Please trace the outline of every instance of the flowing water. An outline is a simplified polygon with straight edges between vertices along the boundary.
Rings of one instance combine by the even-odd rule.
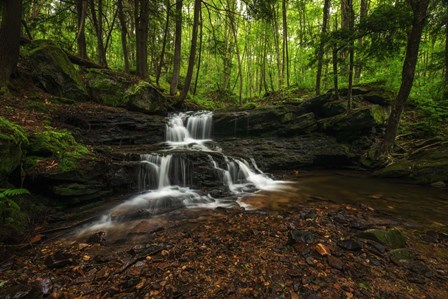
[[[202,111],[204,112],[179,113],[169,116],[166,127],[166,143],[168,149],[141,155],[138,185],[141,193],[115,207],[96,224],[94,228],[110,226],[115,222],[120,222],[138,218],[145,218],[183,208],[200,207],[208,208],[225,207],[239,203],[238,198],[259,190],[275,190],[285,182],[275,181],[259,169],[254,159],[246,160],[241,158],[226,156],[212,140],[212,124],[213,116],[212,112]],[[192,178],[198,170],[194,168],[192,160],[199,154],[206,157],[209,164],[208,168],[218,173],[221,187],[224,191],[229,193],[233,199],[229,200],[229,196],[222,198],[216,198],[207,193],[192,188]]]

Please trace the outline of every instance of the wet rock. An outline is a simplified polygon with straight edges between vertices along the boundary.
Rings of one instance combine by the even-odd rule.
[[[341,259],[330,255],[326,257],[329,265],[334,268],[339,270],[343,270],[344,268],[344,264]]]
[[[395,229],[384,230],[376,229],[370,229],[356,235],[361,238],[375,241],[381,244],[394,249],[402,248],[406,247],[406,240],[399,230]]]
[[[446,183],[442,181],[438,181],[433,183],[432,182],[431,187],[438,188],[444,188],[446,187]]]
[[[23,298],[30,299],[38,299],[43,298],[43,293],[37,288],[32,286],[26,285],[16,285],[11,287],[5,288],[0,288],[0,298],[10,298],[19,299]]]
[[[287,245],[292,245],[298,243],[311,244],[315,243],[316,235],[310,232],[301,230],[291,230],[293,231],[289,231]]]
[[[368,249],[376,254],[381,255],[385,253],[386,251],[386,247],[380,243],[370,240],[368,240],[367,243],[367,247]]]
[[[342,248],[346,250],[354,251],[358,251],[362,249],[361,245],[357,242],[353,240],[349,239],[345,240],[341,240],[337,242],[337,245]]]
[[[47,267],[52,269],[57,268],[63,268],[70,265],[74,264],[77,257],[75,254],[67,253],[59,251],[58,251],[52,255],[47,256],[47,257],[44,262]]]
[[[87,238],[86,243],[91,244],[98,244],[105,245],[106,243],[106,233],[104,232],[98,232],[94,234],[93,234]]]

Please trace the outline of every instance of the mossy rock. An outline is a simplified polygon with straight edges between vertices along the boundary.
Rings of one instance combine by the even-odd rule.
[[[406,239],[398,229],[381,230],[379,229],[370,229],[365,231],[358,234],[358,237],[361,238],[375,241],[380,243],[383,245],[393,249],[404,248],[406,247]]]
[[[87,99],[88,95],[80,76],[78,72],[68,58],[65,52],[58,46],[51,41],[43,40],[37,40],[28,45],[23,48],[22,53],[29,61],[33,68],[32,77],[40,86],[50,94],[76,100],[83,100]]]
[[[64,131],[55,131],[49,130],[33,134],[30,137],[30,143],[28,150],[27,165],[30,167],[36,166],[41,160],[50,160],[54,159],[57,160],[58,166],[58,170],[64,172],[68,172],[76,169],[79,160],[91,154],[85,146],[77,143],[71,133]]]
[[[0,186],[5,185],[8,177],[17,167],[19,167],[23,158],[24,154],[23,148],[28,144],[28,140],[27,136],[25,132],[20,126],[9,121],[5,118],[0,116]]]
[[[125,98],[128,104],[127,105],[130,109],[147,113],[165,113],[167,110],[167,100],[158,89],[149,83],[145,81],[141,81],[127,89],[125,93]]]
[[[384,125],[387,119],[388,115],[387,109],[376,105],[371,107],[355,109],[346,114],[341,114],[328,118],[321,119],[318,124],[322,130],[335,136],[338,141],[351,141],[363,136],[370,134],[375,127]]]
[[[121,107],[125,107],[129,100],[125,96],[125,91],[134,84],[134,79],[125,75],[105,69],[87,69],[84,77],[87,83],[90,95],[95,101],[108,106]]]

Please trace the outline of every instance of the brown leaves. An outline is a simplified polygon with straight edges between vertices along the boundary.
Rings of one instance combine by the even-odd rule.
[[[314,247],[317,252],[322,256],[326,256],[331,255],[331,253],[329,249],[324,245],[320,243],[318,244]]]

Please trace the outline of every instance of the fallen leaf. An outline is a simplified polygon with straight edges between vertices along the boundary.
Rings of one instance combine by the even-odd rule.
[[[324,256],[331,255],[331,254],[328,248],[322,244],[320,243],[315,246],[315,250],[322,256]]]

